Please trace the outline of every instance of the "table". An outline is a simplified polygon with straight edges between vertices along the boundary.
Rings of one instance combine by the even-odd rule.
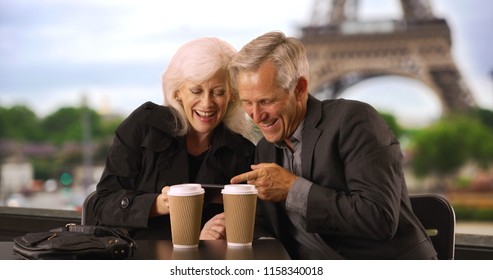
[[[286,260],[290,258],[286,250],[278,240],[270,239],[254,240],[252,247],[228,247],[225,240],[201,240],[198,248],[192,249],[174,249],[171,240],[136,240],[138,248],[135,252],[134,256],[129,259],[142,260]],[[13,242],[0,242],[0,260],[21,260],[21,257],[13,253]]]

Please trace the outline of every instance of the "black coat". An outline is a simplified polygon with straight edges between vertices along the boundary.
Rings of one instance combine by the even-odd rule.
[[[385,122],[373,108],[362,102],[343,100],[332,100],[320,101],[310,96],[308,102],[302,137],[302,177],[313,183],[307,198],[306,231],[312,233],[318,233],[325,242],[346,258],[353,259],[429,259],[436,255],[434,248],[422,225],[412,211],[409,197],[402,169],[402,155],[399,144]],[[284,227],[289,221],[281,205],[258,200],[257,235],[269,234],[281,240],[293,258],[297,258],[297,254]],[[262,139],[257,145],[256,162],[276,162],[282,166],[282,151],[274,145]]]
[[[163,187],[183,183],[189,183],[188,155],[185,138],[174,135],[173,130],[176,124],[170,108],[147,102],[137,109],[117,128],[113,143],[107,156],[105,169],[100,181],[97,186],[97,193],[94,205],[94,211],[98,224],[128,228],[135,239],[171,239],[169,215],[149,218],[152,205]],[[233,176],[250,170],[253,159],[255,145],[240,135],[232,133],[221,124],[215,129],[210,150],[207,154],[197,175],[196,182],[206,184],[227,184]],[[202,225],[214,215],[223,212],[222,205],[212,204],[204,204]]]

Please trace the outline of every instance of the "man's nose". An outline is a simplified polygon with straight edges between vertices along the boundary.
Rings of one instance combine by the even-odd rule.
[[[262,119],[262,111],[261,107],[257,104],[254,104],[252,107],[251,116],[250,116],[255,123],[260,123]]]

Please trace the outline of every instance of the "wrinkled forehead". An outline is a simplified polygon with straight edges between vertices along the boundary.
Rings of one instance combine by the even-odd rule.
[[[275,100],[282,98],[282,94],[286,91],[282,88],[276,85],[276,83],[271,80],[265,80],[263,76],[256,73],[246,73],[238,78],[238,85],[239,97],[241,101],[246,101],[256,103],[269,100]]]
[[[243,86],[244,87],[250,85],[259,85],[271,87],[277,87],[277,69],[274,64],[270,61],[266,61],[266,62],[260,65],[257,69],[248,71],[243,71],[237,74],[237,80],[239,87]]]

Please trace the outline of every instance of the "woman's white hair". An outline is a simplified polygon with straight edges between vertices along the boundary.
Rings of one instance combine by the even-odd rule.
[[[176,118],[176,134],[185,136],[191,127],[186,117],[182,104],[176,100],[176,93],[186,81],[200,83],[210,79],[213,75],[222,70],[228,73],[228,81],[227,88],[231,96],[226,113],[223,120],[224,125],[233,132],[238,133],[255,143],[258,139],[253,130],[253,127],[246,114],[241,108],[238,92],[232,88],[228,70],[228,65],[237,52],[231,45],[224,41],[213,37],[203,37],[186,43],[180,47],[171,60],[166,71],[162,74],[162,85],[164,97],[164,105],[172,107]]]

